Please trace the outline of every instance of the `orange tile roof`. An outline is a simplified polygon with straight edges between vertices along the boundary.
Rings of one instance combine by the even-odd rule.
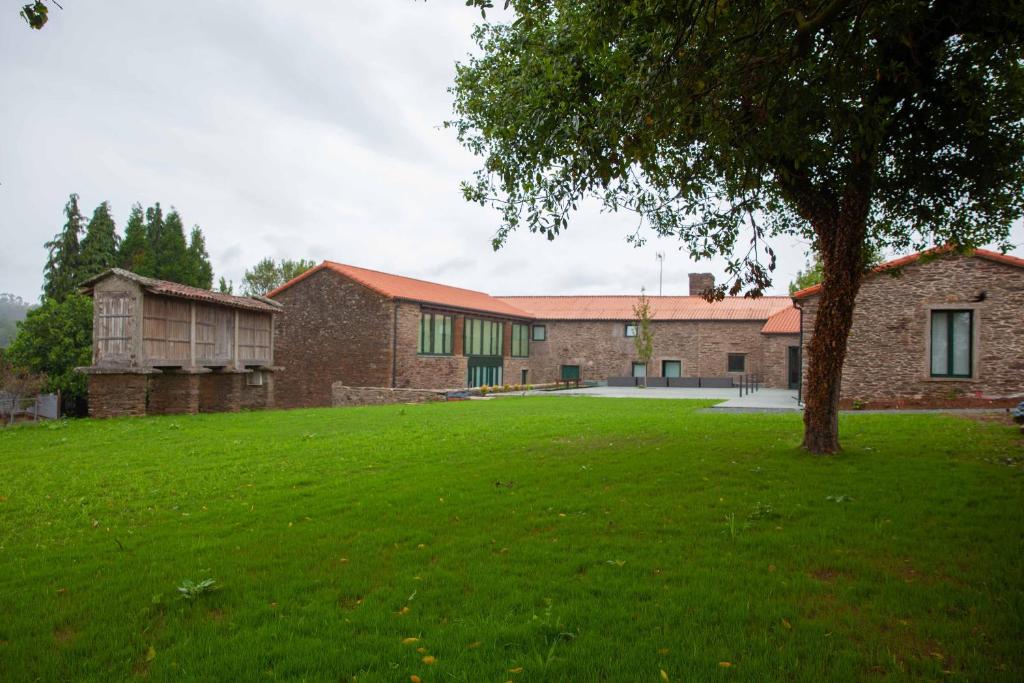
[[[800,332],[800,311],[795,307],[791,307],[782,309],[769,318],[760,331],[764,334],[796,334]]]
[[[377,293],[389,298],[437,305],[441,307],[472,311],[516,318],[531,318],[530,314],[506,302],[485,293],[377,271],[329,261],[324,261],[319,265],[303,273],[267,294],[271,298],[316,272],[327,269],[351,279]]]
[[[956,252],[952,246],[939,246],[882,263],[871,270],[872,273],[876,273],[899,268],[916,262],[924,256],[936,256]],[[983,249],[976,249],[966,254],[1008,265],[1024,268],[1024,259],[1001,253]],[[792,295],[792,299],[802,299],[819,293],[821,289],[821,283],[798,291]]]
[[[275,313],[281,309],[280,304],[261,297],[245,297],[207,290],[169,281],[146,277],[120,268],[112,268],[82,283],[81,288],[84,293],[91,295],[95,284],[108,276],[115,275],[133,281],[150,293],[222,305],[235,308]]]
[[[780,310],[791,307],[790,298],[781,296],[766,296],[758,298],[728,297],[721,301],[710,303],[698,296],[650,296],[652,320],[767,320]],[[633,307],[639,297],[634,295],[608,296],[506,296],[498,298],[528,312],[538,319],[559,320],[634,320]]]

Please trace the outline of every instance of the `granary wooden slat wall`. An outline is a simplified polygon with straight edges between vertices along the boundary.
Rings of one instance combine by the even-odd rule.
[[[272,324],[270,315],[244,311],[238,311],[238,353],[240,363],[244,364],[269,363],[271,358],[271,348]]]
[[[233,359],[234,349],[234,310],[220,307],[196,304],[196,365],[205,365],[220,366],[230,364]]]
[[[178,366],[189,365],[191,361],[191,302],[152,295],[148,295],[144,298],[143,313],[143,351],[145,362],[153,366]]]
[[[96,292],[95,311],[94,340],[97,362],[128,362],[133,352],[133,344],[135,331],[136,297],[130,292]]]

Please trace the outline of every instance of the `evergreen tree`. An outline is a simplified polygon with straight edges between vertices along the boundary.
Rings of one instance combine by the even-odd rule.
[[[219,279],[218,290],[220,293],[229,294],[233,294],[233,281],[228,281],[223,275]]]
[[[161,258],[158,245],[163,241],[164,219],[162,209],[158,201],[151,207],[147,208],[145,212],[146,220],[146,242],[147,246],[144,258],[137,273],[149,277],[158,277],[159,265]]]
[[[118,263],[121,268],[140,274],[148,258],[148,245],[146,225],[142,206],[137,203],[132,208],[126,225],[125,234],[118,251]]]
[[[45,244],[49,254],[44,270],[44,297],[49,297],[61,301],[70,293],[74,292],[80,281],[81,249],[80,240],[83,219],[78,206],[78,195],[72,193],[65,207],[66,222],[62,231]]]
[[[99,274],[116,265],[118,261],[118,239],[115,223],[111,215],[108,202],[103,202],[96,208],[86,229],[85,236],[81,244],[81,267],[80,276],[84,281]]]
[[[188,277],[186,284],[205,289],[211,289],[213,285],[213,271],[205,245],[205,239],[199,226],[193,226],[187,251],[188,271]]]
[[[188,247],[181,218],[177,211],[172,209],[167,215],[152,247],[155,263],[154,272],[149,276],[180,283],[189,284],[189,262]]]

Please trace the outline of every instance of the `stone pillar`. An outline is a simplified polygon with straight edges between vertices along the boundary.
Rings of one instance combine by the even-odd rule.
[[[237,372],[216,372],[199,376],[199,412],[238,412],[241,404],[241,393],[245,375]]]
[[[153,415],[166,414],[196,414],[199,410],[199,374],[166,372],[151,376],[150,387],[148,413]]]
[[[713,273],[689,273],[689,295],[694,296],[700,296],[706,290],[714,287],[715,279]]]
[[[88,378],[88,412],[90,417],[101,418],[128,416],[145,416],[147,411],[147,388],[148,374],[90,374]]]

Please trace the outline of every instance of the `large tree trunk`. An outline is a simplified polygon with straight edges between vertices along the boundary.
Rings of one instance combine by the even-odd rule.
[[[862,179],[861,183],[851,184],[841,201],[836,220],[814,225],[818,237],[823,269],[823,279],[809,352],[804,415],[805,429],[803,447],[814,454],[830,454],[840,451],[838,420],[842,370],[846,354],[848,337],[852,324],[855,301],[863,276],[867,216],[870,200],[869,184]]]

